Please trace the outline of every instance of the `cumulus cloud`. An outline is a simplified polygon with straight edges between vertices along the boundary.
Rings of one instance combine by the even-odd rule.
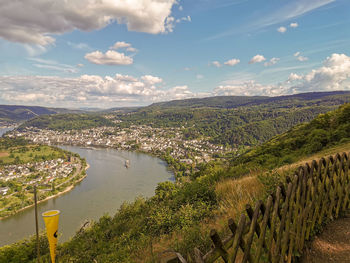
[[[210,63],[212,64],[210,65],[212,65],[219,68],[220,67],[222,67],[221,63],[218,61],[214,61]]]
[[[121,49],[125,49],[127,51],[132,52],[136,52],[137,50],[136,48],[132,47],[133,46],[129,43],[127,43],[123,41],[119,41],[114,44],[114,45],[109,48],[112,49],[116,50]]]
[[[344,54],[337,54],[335,53],[325,59],[322,67],[313,70],[307,74],[299,78],[301,83],[291,88],[298,92],[303,91],[319,90],[320,91],[329,91],[343,89],[350,89],[350,86],[345,82],[348,81],[350,77],[350,57]]]
[[[297,80],[301,80],[302,78],[303,77],[295,73],[291,73],[288,78],[287,81],[289,83]]]
[[[221,85],[215,88],[213,92],[214,96],[251,96],[255,95],[259,96],[274,96],[284,94],[288,92],[288,88],[281,86],[267,85],[263,85],[253,80],[249,80],[251,81],[246,81],[244,82],[231,85]]]
[[[72,105],[102,107],[114,107],[120,105],[137,105],[148,104],[153,102],[194,97],[196,94],[190,91],[187,85],[177,86],[169,89],[165,89],[161,85],[163,80],[157,76],[146,75],[139,78],[127,75],[116,74],[118,75],[102,77],[95,75],[85,75],[75,78],[68,78],[45,76],[0,76],[0,101],[13,104],[44,105],[51,106],[72,107]]]
[[[264,63],[264,65],[265,67],[274,65],[275,64],[281,59],[279,58],[274,57],[272,58],[267,62]]]
[[[295,23],[290,23],[290,27],[293,28],[294,28],[298,27],[298,23],[294,22]]]
[[[144,32],[154,34],[165,33],[172,30],[174,26],[170,18],[173,5],[177,3],[176,0],[141,0],[136,2],[133,0],[78,0],[72,1],[38,0],[13,1],[0,0],[0,37],[9,41],[45,46],[55,42],[53,35],[72,31],[76,29],[86,31],[98,30],[112,23],[125,24],[130,31]]]
[[[262,62],[266,60],[266,58],[262,55],[257,54],[257,55],[254,56],[249,62],[249,64],[253,64]]]
[[[150,75],[144,75],[146,76],[142,76],[141,78],[143,81],[152,85],[159,83],[161,83],[163,80],[161,78]]]
[[[350,90],[350,57],[344,54],[333,54],[325,59],[323,66],[312,70],[304,75],[291,73],[285,81],[274,84],[264,84],[248,79],[254,77],[250,75],[240,80],[234,77],[231,81],[227,80],[218,85],[213,91],[205,93],[194,93],[185,85],[166,88],[161,77],[149,75],[138,77],[119,74],[103,77],[95,75],[84,75],[74,78],[69,78],[41,76],[0,76],[0,102],[8,104],[20,104],[70,107],[74,106],[109,107],[149,104],[153,102],[196,97],[226,95],[255,95],[274,96],[314,91]],[[43,61],[38,60],[35,62],[44,64]],[[50,62],[46,62],[48,66]]]
[[[308,59],[308,57],[303,56],[302,57],[301,52],[297,51],[299,52],[294,53],[293,56],[296,57],[297,60],[303,62],[303,61],[307,61]]]
[[[287,30],[287,28],[283,26],[280,27],[276,30],[281,33],[285,33]]]
[[[265,85],[259,83],[253,80],[243,81],[234,81],[231,83],[227,82],[215,88],[212,94],[215,95],[243,95],[247,96],[254,95],[260,95],[273,96],[291,94],[314,91],[325,91],[346,90],[350,90],[350,57],[344,54],[333,54],[325,59],[322,67],[315,69],[304,75],[299,75],[295,73],[291,73],[288,78],[288,79],[280,83]]]
[[[231,59],[223,63],[226,65],[230,66],[234,66],[238,64],[239,62],[240,64],[240,60],[235,58],[233,59]]]
[[[110,50],[109,50],[105,53],[103,53],[99,51],[95,51],[90,53],[88,53],[84,56],[85,58],[86,59],[92,63],[100,65],[129,65],[133,63],[133,58],[132,58],[128,56],[123,53],[120,53],[116,51]]]

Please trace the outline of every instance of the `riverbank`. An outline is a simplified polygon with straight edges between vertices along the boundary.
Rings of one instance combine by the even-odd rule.
[[[81,168],[80,170],[76,172],[76,174],[71,178],[73,178],[79,174],[77,173],[81,173],[83,169],[85,173],[83,177],[80,178],[71,185],[67,186],[63,191],[58,192],[58,193],[47,197],[42,200],[39,200],[37,203],[39,204],[45,202],[49,200],[60,196],[74,189],[74,187],[84,179],[87,177],[86,170],[89,169],[90,165],[86,163],[86,166]],[[0,217],[0,220],[2,220],[6,218],[8,218],[15,215],[20,212],[32,207],[36,204],[33,203],[31,204],[13,212],[12,214],[6,216]],[[80,165],[82,165],[84,163],[80,161]]]

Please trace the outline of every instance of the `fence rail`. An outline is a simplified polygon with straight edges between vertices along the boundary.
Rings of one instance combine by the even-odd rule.
[[[254,207],[246,205],[246,213],[242,213],[237,225],[232,218],[227,222],[231,233],[228,237],[221,238],[215,229],[211,230],[210,237],[213,243],[212,249],[204,255],[199,249],[194,249],[194,262],[199,263],[210,263],[215,262],[221,258],[224,262],[251,262],[255,263],[262,262],[293,262],[296,256],[301,254],[305,243],[315,231],[318,226],[325,220],[333,220],[350,207],[350,180],[348,171],[350,167],[350,154],[342,153],[305,164],[299,167],[292,178],[287,177],[287,183],[278,186],[275,193],[269,196],[265,202],[257,201]],[[187,262],[180,254],[176,253],[174,257],[168,260],[167,263]]]

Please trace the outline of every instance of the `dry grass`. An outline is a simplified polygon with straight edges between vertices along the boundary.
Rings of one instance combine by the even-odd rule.
[[[245,204],[252,204],[263,196],[264,192],[264,188],[262,184],[255,175],[253,176],[249,176],[239,179],[229,179],[218,183],[216,187],[216,191],[219,201],[219,213],[221,218],[226,221],[230,218],[238,218],[240,214],[245,208]]]
[[[217,210],[213,212],[215,216],[210,220],[204,220],[200,225],[200,233],[202,236],[209,237],[209,229],[216,229],[221,232],[223,230],[227,228],[227,219],[232,218],[237,219],[242,211],[244,210],[247,203],[252,204],[264,195],[264,190],[263,186],[255,174],[254,176],[249,176],[239,179],[228,179],[218,183],[215,190],[219,200],[219,206]],[[182,241],[184,237],[181,232],[175,232],[170,235],[161,236],[158,240],[153,241],[152,248],[154,257],[163,262],[173,253],[165,253],[163,252],[174,246],[174,244]],[[140,251],[137,256],[136,262],[151,262],[152,255],[150,247],[148,247]]]

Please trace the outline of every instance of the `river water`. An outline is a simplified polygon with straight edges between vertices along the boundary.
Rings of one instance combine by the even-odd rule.
[[[147,155],[139,153],[109,149],[91,149],[74,146],[61,146],[61,148],[74,152],[85,158],[90,167],[87,171],[88,176],[71,191],[56,198],[47,201],[38,205],[39,215],[47,210],[56,209],[61,211],[59,222],[60,242],[68,240],[81,226],[88,219],[92,219],[96,220],[106,213],[113,215],[124,201],[132,201],[138,196],[148,197],[153,195],[157,183],[169,180],[173,180],[173,174],[167,170],[166,163],[157,158]],[[0,246],[12,243],[29,236],[35,234],[35,221],[34,208],[32,207],[6,219],[0,220]],[[40,229],[44,229],[44,224],[41,216],[39,216],[39,225]],[[130,160],[130,168],[126,168],[124,164],[126,159]]]

